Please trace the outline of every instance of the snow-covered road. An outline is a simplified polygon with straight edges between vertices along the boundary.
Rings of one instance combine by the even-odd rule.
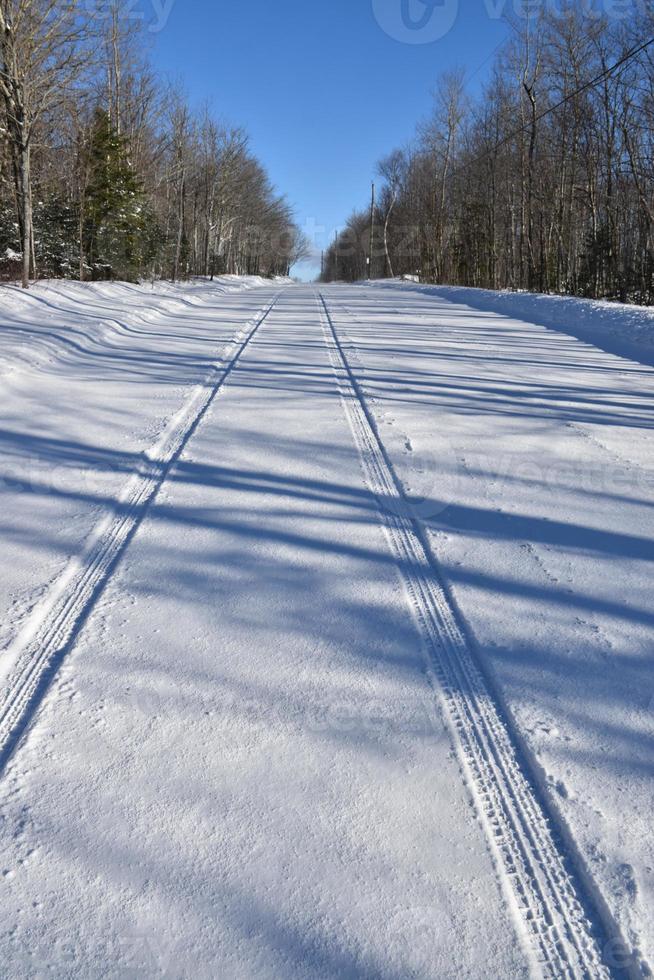
[[[0,824],[0,964],[6,976],[333,977],[616,976],[653,956],[654,850],[651,840],[654,616],[651,612],[654,370],[560,333],[399,288],[309,287],[262,286],[242,292],[199,284],[148,296],[144,288],[50,286],[5,300],[0,321],[3,360],[2,657]]]

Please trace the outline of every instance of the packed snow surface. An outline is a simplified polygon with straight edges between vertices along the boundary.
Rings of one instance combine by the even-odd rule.
[[[436,296],[488,312],[494,312],[569,333],[577,338],[601,346],[608,351],[627,358],[644,359],[647,364],[654,365],[654,308],[599,300],[588,300],[569,296],[547,295],[522,291],[494,290],[452,286],[412,286],[425,294]],[[398,288],[398,281],[393,280],[390,284],[386,281],[374,281],[376,286]]]
[[[0,971],[3,976],[332,977],[522,977],[547,974],[548,937],[532,920],[572,922],[582,905],[603,962],[596,975],[645,974],[654,960],[653,734],[654,368],[608,349],[607,333],[646,349],[647,315],[572,301],[557,324],[549,300],[402,285],[317,288],[231,277],[180,285],[42,284],[27,293],[9,286],[0,291],[1,486],[0,699]],[[531,885],[518,880],[525,852],[551,866],[550,842],[565,881],[547,884],[548,867],[534,871],[545,908],[530,908]],[[469,657],[472,671],[455,691],[438,647]],[[535,835],[524,834],[520,807],[533,816]],[[551,955],[576,956],[570,935]]]

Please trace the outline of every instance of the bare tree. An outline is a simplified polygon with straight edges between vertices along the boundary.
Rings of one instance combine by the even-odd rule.
[[[377,172],[386,182],[386,205],[384,209],[384,225],[383,236],[387,270],[387,273],[392,279],[394,275],[392,262],[389,250],[388,233],[391,216],[396,204],[406,175],[407,163],[404,152],[400,150],[395,150],[377,164]]]
[[[78,0],[0,0],[0,94],[3,100],[5,124],[9,142],[19,211],[22,251],[22,285],[27,289],[33,262],[33,227],[31,158],[35,128],[43,116],[53,108],[80,73],[86,61],[87,53],[83,44],[87,27],[80,15]]]

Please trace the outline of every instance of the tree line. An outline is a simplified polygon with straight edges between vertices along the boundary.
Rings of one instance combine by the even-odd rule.
[[[236,274],[287,275],[292,264],[305,255],[307,246],[287,201],[275,191],[264,168],[250,149],[246,131],[218,120],[208,109],[194,110],[176,88],[159,77],[148,62],[145,26],[126,13],[134,5],[84,0],[0,0],[0,276],[22,279],[23,285],[38,277],[72,277],[80,280],[153,277],[183,278],[192,275]]]
[[[513,21],[508,40],[495,56],[488,81],[477,99],[467,97],[463,71],[445,73],[436,85],[430,117],[419,125],[412,145],[394,150],[377,164],[381,187],[372,215],[373,247],[370,255],[371,210],[355,211],[325,257],[323,277],[327,281],[414,275],[427,282],[560,293],[649,304],[654,301],[654,43],[654,14],[649,4],[638,5],[629,19],[590,16],[586,5],[561,1],[530,21]]]

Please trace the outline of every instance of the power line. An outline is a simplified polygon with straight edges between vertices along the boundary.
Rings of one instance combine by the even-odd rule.
[[[648,40],[638,45],[624,54],[619,60],[592,79],[588,81],[553,105],[536,115],[535,119],[528,123],[521,126],[496,143],[491,149],[487,150],[475,157],[465,165],[467,167],[495,153],[502,147],[530,128],[534,124],[565,105],[576,97],[589,89],[593,88],[606,78],[610,77],[612,74],[654,43],[654,36]]]

